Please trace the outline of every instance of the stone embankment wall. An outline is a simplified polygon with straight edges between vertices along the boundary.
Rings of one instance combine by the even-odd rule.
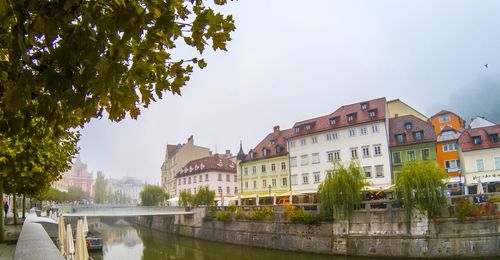
[[[226,243],[293,251],[360,256],[421,257],[458,257],[471,258],[500,256],[500,231],[498,223],[492,218],[486,218],[473,221],[459,222],[454,219],[450,219],[435,221],[428,221],[428,217],[415,213],[408,225],[404,212],[400,209],[376,209],[359,211],[355,212],[350,222],[338,220],[331,222],[322,222],[317,225],[296,224],[280,221],[239,221],[223,222],[215,220],[204,221],[205,208],[192,209],[196,214],[184,216],[149,216],[139,217],[132,219],[138,224],[169,233],[196,238]]]

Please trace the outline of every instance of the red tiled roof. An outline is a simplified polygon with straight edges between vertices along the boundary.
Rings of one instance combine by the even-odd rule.
[[[385,119],[386,109],[386,99],[385,97],[376,99],[352,104],[342,106],[332,113],[328,115],[298,122],[294,124],[294,129],[290,137],[295,137],[328,130],[374,121],[382,120]],[[369,116],[369,111],[373,110],[377,111],[376,117],[371,118]],[[347,116],[355,113],[355,120],[348,122]],[[330,120],[333,118],[338,118],[336,125],[331,125]],[[367,104],[367,108],[364,110],[360,109],[362,104]],[[296,127],[300,127],[300,132],[296,134],[295,129]],[[311,129],[306,131],[305,127],[306,125],[310,125]]]
[[[446,110],[442,110],[440,111],[434,115],[430,117],[432,119],[438,116],[447,114],[451,114],[456,116],[462,121],[464,121],[460,116],[453,112]]]
[[[217,154],[190,161],[176,174],[176,177],[181,177],[209,171],[216,171],[223,172],[236,173],[236,165],[233,161],[226,157],[221,156]]]
[[[412,115],[406,115],[398,117],[389,119],[389,135],[390,147],[402,146],[436,141],[436,137],[433,126],[429,123],[418,118]],[[397,142],[396,137],[397,134],[405,134],[406,138],[406,141],[399,143]],[[423,136],[421,140],[416,140],[413,133],[419,131],[423,131]],[[408,130],[404,126],[408,123],[412,123],[412,128]]]
[[[292,129],[279,130],[279,126],[275,126],[274,131],[268,134],[256,147],[251,150],[254,154],[253,158],[250,158],[250,153],[246,155],[242,162],[246,162],[251,161],[285,155],[288,153],[286,139],[293,133]],[[267,149],[267,156],[264,156],[263,152],[264,148]],[[277,148],[280,145],[281,153],[277,154]]]
[[[500,141],[494,142],[490,137],[490,135],[495,134],[500,135],[500,125],[493,125],[495,126],[480,127],[482,128],[467,129],[460,135],[459,139],[459,143],[461,147],[462,151],[466,152],[467,151],[471,151],[492,148],[500,148]],[[480,144],[473,144],[473,137],[475,137],[480,135],[482,143]]]

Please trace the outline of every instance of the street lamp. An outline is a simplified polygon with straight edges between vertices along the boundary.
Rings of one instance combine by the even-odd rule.
[[[268,187],[269,191],[269,199],[271,199],[271,187],[270,183]]]

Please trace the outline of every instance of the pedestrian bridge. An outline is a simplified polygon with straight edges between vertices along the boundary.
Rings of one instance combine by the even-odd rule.
[[[174,215],[190,215],[195,213],[187,211],[185,207],[154,207],[132,206],[111,206],[101,205],[97,206],[81,205],[73,205],[67,206],[59,207],[59,212],[65,217],[115,217],[143,216],[151,216]]]

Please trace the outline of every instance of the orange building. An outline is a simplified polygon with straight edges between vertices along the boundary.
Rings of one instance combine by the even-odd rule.
[[[437,136],[436,151],[436,158],[439,165],[447,171],[450,179],[454,179],[459,181],[451,181],[454,182],[463,182],[460,178],[456,178],[461,176],[460,164],[458,152],[458,139],[465,126],[465,121],[456,114],[450,111],[442,110],[430,118],[430,123],[434,126],[434,130]]]

